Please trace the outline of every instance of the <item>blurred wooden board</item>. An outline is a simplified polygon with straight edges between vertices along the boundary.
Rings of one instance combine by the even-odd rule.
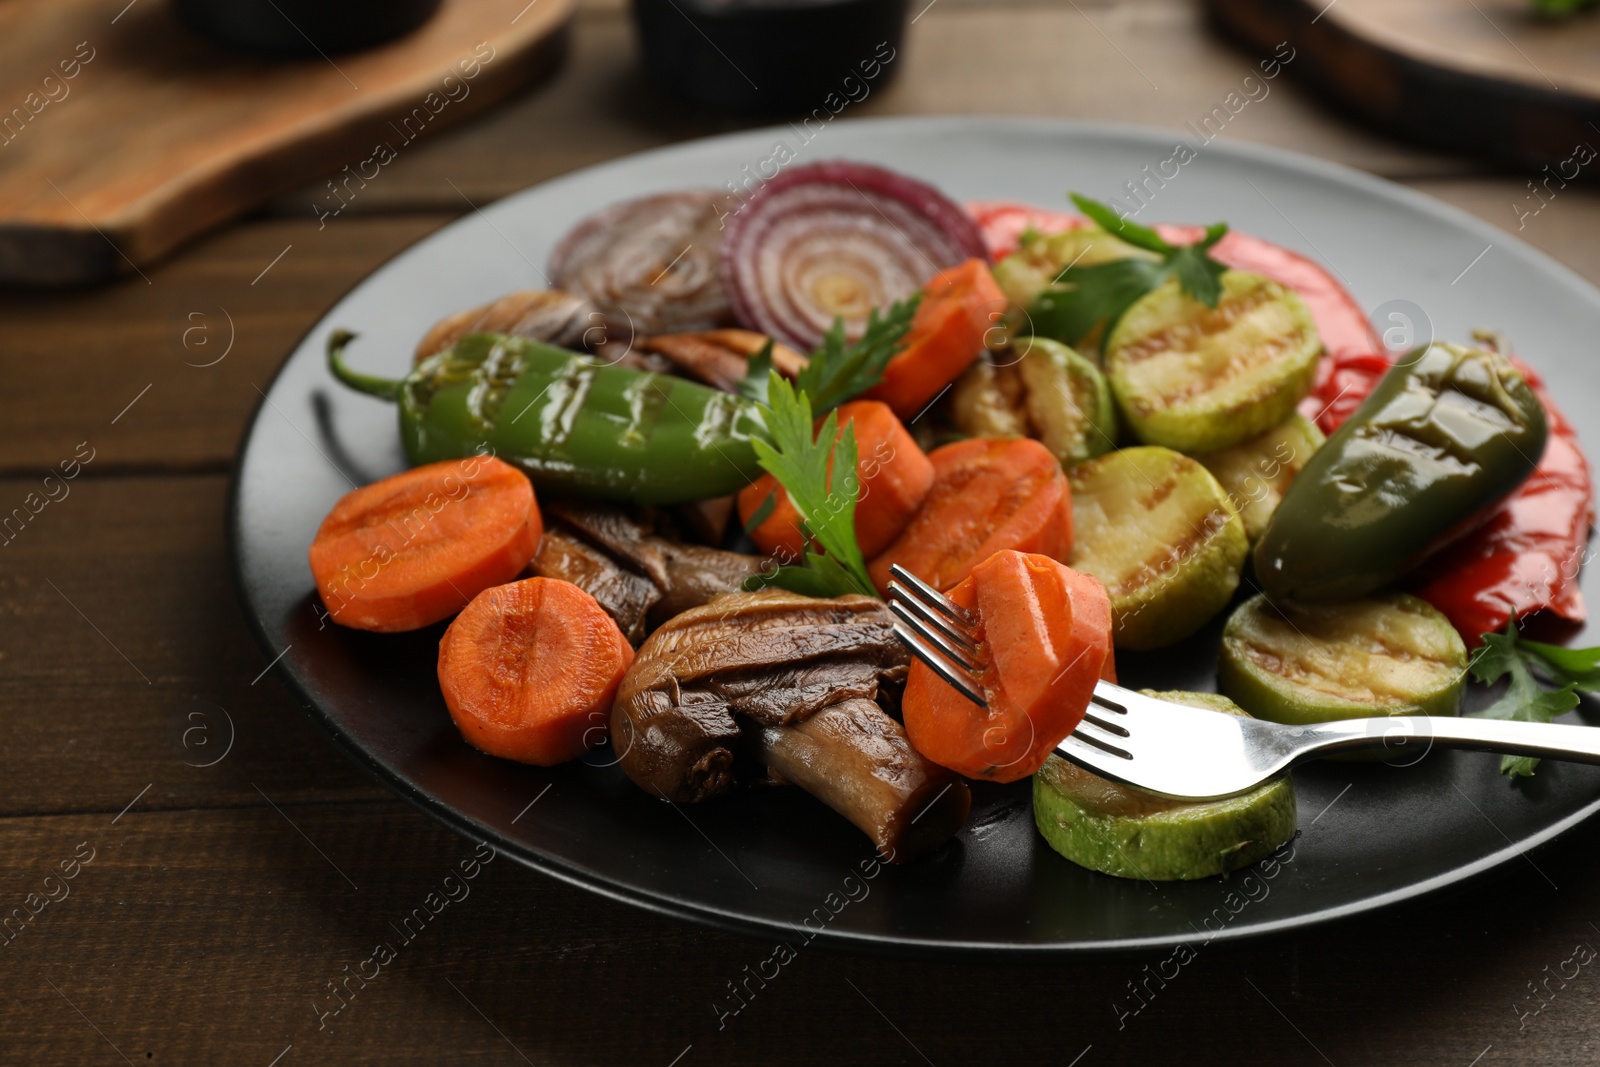
[[[418,139],[499,100],[548,68],[557,56],[573,0],[447,0],[431,21],[406,38],[365,52],[299,61],[266,61],[222,51],[187,31],[161,0],[17,0],[0,6],[0,281],[45,284],[77,283],[139,269],[196,234],[318,174],[340,169],[343,188],[324,190],[329,212],[355,199]]]
[[[1391,131],[1429,146],[1537,166],[1555,165],[1567,179],[1586,166],[1579,144],[1600,151],[1600,11],[1554,22],[1536,17],[1525,0],[1262,0],[1204,0],[1214,23],[1268,57],[1285,40],[1297,52],[1287,71],[1316,85],[1336,102]]]

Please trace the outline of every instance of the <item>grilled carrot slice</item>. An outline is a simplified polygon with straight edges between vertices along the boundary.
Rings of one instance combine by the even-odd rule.
[[[953,601],[976,615],[980,634],[981,685],[988,708],[973,704],[919,661],[913,661],[902,704],[905,727],[913,746],[928,759],[970,777],[1006,782],[1030,776],[1083,718],[1095,684],[1105,670],[1111,647],[1111,615],[1108,597],[1099,582],[1042,555],[1003,550],[989,557],[948,594]]]
[[[1003,548],[1036,553],[1063,560],[1072,546],[1072,519],[1068,483],[1055,457],[1037,440],[975,438],[938,448],[927,456],[934,469],[934,482],[919,510],[890,546],[871,560],[868,571],[879,589],[886,592],[890,566],[899,563],[939,589],[948,589],[967,577],[976,565]]]
[[[613,620],[591,595],[568,581],[532,578],[483,590],[450,625],[440,643],[438,676],[447,706],[464,739],[488,754],[542,766],[562,763],[600,744],[607,736],[610,710],[620,681],[634,659],[634,651]]]
[[[985,333],[997,325],[1007,302],[984,261],[972,258],[935,276],[924,288],[923,296],[901,350],[886,366],[880,383],[864,395],[886,402],[902,419],[914,419],[930,401],[966,370],[985,347]]]
[[[343,497],[324,520],[309,550],[310,566],[320,595],[334,621],[353,628],[384,632],[412,630],[450,617],[484,589],[516,578],[536,553],[543,525],[528,477],[495,457],[474,456],[418,467],[360,488]]]
[[[842,434],[846,423],[855,425],[859,487],[855,518],[856,537],[864,556],[871,557],[892,542],[917,510],[933,481],[933,466],[894,413],[881,402],[857,400],[838,408],[838,432]],[[780,560],[799,560],[805,544],[799,528],[800,516],[786,493],[771,474],[765,474],[739,493],[740,518],[748,526],[774,500],[766,517],[750,531],[760,550]]]

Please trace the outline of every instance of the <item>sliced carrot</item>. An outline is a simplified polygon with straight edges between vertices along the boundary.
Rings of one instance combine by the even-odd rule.
[[[913,662],[902,702],[904,722],[912,745],[929,760],[970,777],[1006,782],[1031,775],[1082,719],[1110,655],[1112,623],[1109,600],[1101,583],[1048,557],[1007,550],[991,555],[948,595],[976,616],[980,633],[981,686],[988,707],[978,707],[917,660]]]
[[[967,577],[973,567],[1003,548],[1038,553],[1064,561],[1073,542],[1069,486],[1057,460],[1036,440],[976,438],[937,448],[928,457],[934,469],[934,482],[919,510],[890,546],[870,561],[869,573],[880,590],[887,592],[890,565],[898,563],[939,589],[948,589]]]
[[[601,744],[607,736],[610,711],[619,683],[634,659],[634,651],[613,620],[589,593],[566,581],[532,578],[483,590],[452,622],[440,643],[438,676],[446,704],[465,741],[492,755],[543,766],[559,764]]]
[[[885,368],[881,382],[864,395],[886,402],[902,419],[914,419],[943,389],[961,375],[985,347],[985,334],[997,325],[1007,302],[983,259],[971,259],[936,275],[924,288],[922,299],[902,348]]]
[[[387,633],[415,629],[454,615],[482,590],[514,579],[532,559],[542,535],[542,522],[528,477],[496,457],[473,456],[419,467],[355,490],[342,498],[325,518],[309,550],[310,566],[320,595],[333,621],[355,628]]]
[[[855,400],[838,408],[839,433],[848,424],[854,424],[858,455],[857,472],[860,486],[855,515],[855,531],[863,555],[870,558],[894,540],[917,510],[935,479],[932,464],[893,412],[882,402]],[[805,543],[799,528],[800,517],[782,486],[768,473],[739,492],[739,517],[748,526],[772,497],[774,502],[768,515],[750,533],[760,550],[782,561],[799,560]]]

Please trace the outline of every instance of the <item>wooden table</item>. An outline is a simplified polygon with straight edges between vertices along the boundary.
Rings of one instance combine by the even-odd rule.
[[[363,777],[275,684],[239,617],[222,534],[230,461],[247,417],[288,349],[344,290],[399,250],[481,203],[589,163],[738,125],[678,108],[641,83],[629,21],[619,0],[599,0],[580,9],[567,62],[550,81],[483,119],[412,148],[323,229],[312,212],[320,180],[120,284],[84,291],[0,294],[6,387],[0,394],[0,513],[25,503],[62,459],[94,457],[0,552],[0,915],[16,915],[0,945],[0,1062],[21,1064],[584,1063],[606,1064],[1051,1063],[1499,1064],[1595,1062],[1600,976],[1556,977],[1581,943],[1600,945],[1600,825],[1467,886],[1309,933],[1205,951],[1134,1014],[1130,986],[1143,986],[1163,952],[1054,965],[924,963],[806,951],[721,1027],[711,1004],[771,947],[620,906],[498,858],[379,976],[322,1027],[314,1004],[334,1005],[331,990],[472,848]],[[898,83],[872,93],[861,114],[999,112],[1115,118],[1180,126],[1234,89],[1259,59],[1217,43],[1182,0],[935,0],[912,27]],[[1223,136],[1278,144],[1390,176],[1511,229],[1528,174],[1500,174],[1375,137],[1327,113],[1281,78]],[[1520,234],[1600,282],[1600,197],[1572,186]]]

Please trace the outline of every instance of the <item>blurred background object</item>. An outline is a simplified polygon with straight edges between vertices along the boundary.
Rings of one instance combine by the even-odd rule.
[[[171,0],[177,13],[191,29],[219,45],[252,53],[275,56],[300,57],[342,53],[386,42],[416,29],[439,9],[439,0],[213,0]]]
[[[551,69],[559,57],[575,0],[396,0],[386,21],[388,30],[440,10],[413,32],[380,47],[337,55],[318,43],[304,59],[264,59],[223,50],[184,27],[171,5],[150,0],[15,0],[0,9],[0,282],[53,285],[85,283],[140,270],[180,243],[328,171],[320,219],[343,210],[417,140],[503,99]],[[353,40],[341,13],[376,11],[379,0],[320,0],[330,14],[300,27],[334,48]],[[225,0],[240,33],[263,24],[243,20],[260,3],[305,15],[315,5],[287,0]],[[225,4],[205,4],[219,20]]]
[[[1600,16],[1577,9],[1594,6],[1591,0],[1203,0],[1214,26],[1251,48],[1269,50],[1286,41],[1298,54],[1289,71],[1328,101],[1389,132],[1422,145],[1522,165],[1555,167],[1562,179],[1571,180],[1583,165],[1584,145],[1600,146]]]
[[[762,115],[810,111],[831,97],[846,101],[867,81],[872,81],[901,47],[909,0],[632,0],[644,63],[653,80],[682,100],[719,111]]]

